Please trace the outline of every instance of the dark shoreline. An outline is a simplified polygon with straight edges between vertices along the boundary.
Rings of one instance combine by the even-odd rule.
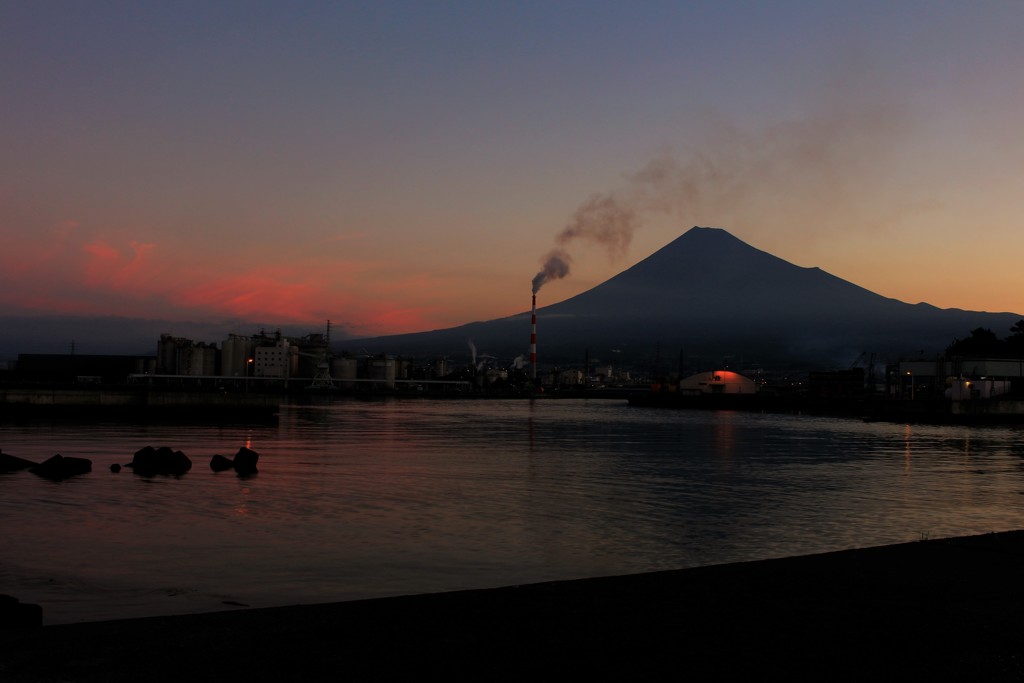
[[[636,409],[698,410],[788,414],[888,422],[982,426],[1024,426],[1024,397],[1017,394],[988,399],[953,401],[942,399],[905,400],[876,397],[827,398],[767,393],[683,395],[634,387],[576,390],[482,392],[444,391],[423,392],[388,390],[371,391],[329,390],[239,392],[216,389],[174,388],[141,385],[97,387],[0,387],[0,422],[67,422],[113,419],[134,422],[257,424],[273,422],[290,406],[325,405],[337,401],[429,400],[528,400],[588,399],[622,401]]]
[[[551,680],[568,678],[725,680],[736,676],[806,680],[910,679],[915,680],[1021,680],[1024,675],[1024,530],[779,559],[625,576],[340,603],[112,621],[0,631],[0,681],[367,680],[437,676],[462,680]]]

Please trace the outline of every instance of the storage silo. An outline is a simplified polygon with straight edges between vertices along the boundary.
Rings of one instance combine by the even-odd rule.
[[[221,375],[231,377],[243,377],[249,374],[249,359],[253,357],[254,343],[250,338],[236,335],[229,335],[229,338],[223,341],[221,347]]]
[[[332,359],[330,369],[331,376],[337,387],[344,389],[350,389],[354,388],[355,384],[354,380],[358,379],[358,360],[350,357],[341,357]]]
[[[374,358],[369,360],[369,378],[376,381],[374,386],[390,389],[395,389],[395,360],[386,358]]]

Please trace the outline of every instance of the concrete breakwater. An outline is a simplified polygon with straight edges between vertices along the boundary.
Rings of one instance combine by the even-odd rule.
[[[1023,591],[1019,578],[1024,562],[1024,532],[1016,531],[839,551],[813,555],[629,575],[314,605],[210,612],[199,614],[8,629],[0,643],[0,673],[8,682],[137,681],[141,671],[149,681],[213,680],[232,681],[325,680],[342,671],[351,680],[427,679],[514,681],[592,678],[599,680],[764,680],[766,672],[777,672],[792,681],[930,680],[935,681],[1020,681],[1024,672],[1020,644],[1024,632],[1018,610]],[[226,637],[243,643],[245,656],[226,656]]]
[[[278,410],[285,397],[280,393],[262,392],[234,392],[170,388],[138,387],[47,387],[16,387],[0,388],[0,414],[91,414],[98,413],[115,415],[138,413],[148,416],[165,415],[180,415],[218,417],[230,415],[258,418],[272,417]]]

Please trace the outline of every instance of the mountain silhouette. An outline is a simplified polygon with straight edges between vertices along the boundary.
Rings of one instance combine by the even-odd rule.
[[[580,363],[585,354],[603,362],[635,362],[660,356],[673,359],[679,355],[715,364],[731,358],[733,363],[809,367],[846,367],[864,353],[872,353],[881,361],[940,354],[955,338],[967,336],[973,328],[986,327],[1003,336],[1022,315],[942,309],[923,303],[913,305],[882,296],[816,268],[803,268],[748,245],[723,229],[694,227],[654,254],[603,283],[570,299],[538,309],[538,359],[542,364]],[[410,356],[469,355],[469,341],[481,352],[505,358],[528,353],[531,313],[434,331],[358,340],[351,345],[373,353],[390,353]]]

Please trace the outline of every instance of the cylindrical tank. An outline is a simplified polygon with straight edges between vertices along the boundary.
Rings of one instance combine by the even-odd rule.
[[[395,386],[395,363],[394,359],[371,359],[369,362],[369,378],[378,381],[378,385],[392,390]]]
[[[249,338],[232,336],[222,342],[221,355],[221,375],[232,377],[243,377],[247,374],[248,359],[253,357],[254,344]]]
[[[347,389],[352,389],[356,383],[352,380],[358,379],[358,360],[354,358],[344,357],[332,359],[330,372],[332,378],[340,388]]]

